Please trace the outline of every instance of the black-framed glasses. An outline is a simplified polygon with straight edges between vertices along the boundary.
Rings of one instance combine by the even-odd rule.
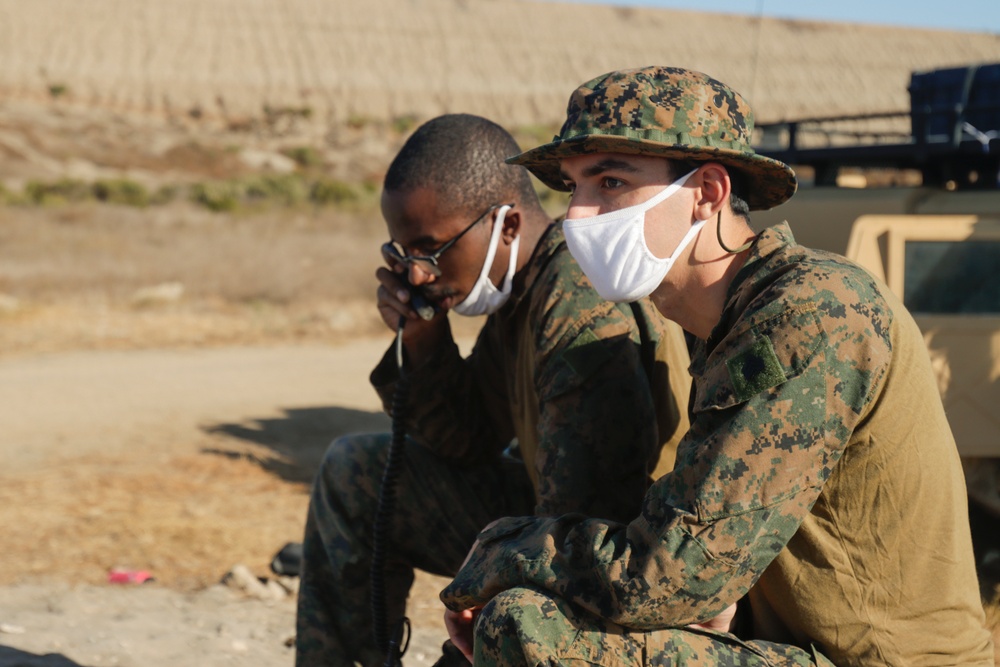
[[[451,247],[464,235],[493,212],[504,206],[514,207],[514,203],[502,205],[498,204],[493,205],[486,211],[455,236],[450,239],[429,255],[408,255],[400,244],[394,241],[383,244],[382,249],[384,255],[409,267],[415,266],[427,274],[439,277],[441,273],[439,266],[439,260],[442,254]]]

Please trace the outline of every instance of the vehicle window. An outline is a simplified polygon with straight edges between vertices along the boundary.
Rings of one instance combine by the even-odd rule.
[[[1000,241],[906,241],[905,246],[904,303],[911,312],[934,314],[960,313],[965,314],[1000,314]]]

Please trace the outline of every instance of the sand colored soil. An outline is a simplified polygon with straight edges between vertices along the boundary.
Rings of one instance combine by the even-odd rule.
[[[0,482],[0,550],[5,554],[0,586],[0,665],[227,665],[231,664],[290,665],[294,620],[294,598],[258,600],[217,584],[235,565],[244,565],[261,578],[277,579],[268,567],[273,554],[288,541],[300,541],[309,481],[328,440],[346,432],[384,430],[389,426],[365,380],[371,360],[382,354],[384,338],[330,346],[228,347],[223,349],[63,352],[0,361],[0,403],[3,407],[0,455],[5,463]],[[444,636],[436,594],[443,582],[435,577],[419,577],[410,611],[416,635],[408,664],[430,664]],[[108,584],[109,571],[116,568],[149,572],[156,581],[137,585]]]

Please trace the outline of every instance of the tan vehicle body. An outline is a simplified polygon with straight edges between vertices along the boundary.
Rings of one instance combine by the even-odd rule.
[[[986,242],[996,244],[998,262],[988,267],[990,283],[1000,284],[1000,191],[954,192],[925,188],[872,189],[810,188],[801,190],[789,203],[775,210],[753,215],[756,228],[787,218],[800,244],[840,253],[866,267],[906,303],[907,278],[922,277],[925,285],[937,275],[942,281],[951,280],[945,294],[960,299],[967,286],[954,277],[964,270],[961,262],[931,266],[907,266],[907,244],[928,243],[944,248],[957,244]],[[1000,516],[1000,308],[989,308],[987,312],[926,312],[907,304],[923,333],[956,442],[965,467],[971,496]]]

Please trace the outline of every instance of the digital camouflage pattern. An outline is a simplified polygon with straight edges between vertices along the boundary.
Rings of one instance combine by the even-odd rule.
[[[453,611],[483,605],[507,589],[530,586],[571,603],[599,632],[587,642],[602,641],[601,622],[652,633],[709,620],[746,595],[753,619],[741,638],[770,641],[806,649],[813,645],[836,665],[991,665],[993,653],[978,592],[960,464],[920,332],[900,302],[866,272],[843,258],[797,246],[785,224],[762,231],[729,288],[722,317],[707,341],[699,342],[692,356],[692,426],[679,447],[675,469],[650,487],[639,515],[626,525],[583,516],[504,518],[481,533],[469,561],[441,596]],[[485,643],[489,623],[484,622],[475,639]],[[525,636],[538,638],[533,626],[518,630]],[[498,664],[524,664],[498,657]]]
[[[301,574],[297,619],[296,664],[302,667],[353,667],[355,660],[365,666],[384,665],[385,655],[374,645],[370,599],[371,541],[379,490],[391,436],[387,434],[345,436],[336,440],[327,451],[313,487],[303,546],[304,570]],[[503,459],[459,468],[409,440],[403,456],[403,468],[396,484],[396,502],[385,571],[388,613],[392,625],[405,613],[405,601],[412,583],[414,566],[437,575],[455,574],[481,527],[499,516],[530,513],[535,503],[531,485],[520,463]]]
[[[645,632],[634,632],[608,621],[580,613],[569,603],[535,588],[521,587],[503,592],[489,602],[479,616],[474,664],[513,667],[525,665],[599,665],[607,667],[642,667],[646,665],[684,665],[688,667],[833,667],[832,663],[816,651],[762,641],[743,641],[730,634],[704,629],[684,628]]]
[[[740,170],[747,178],[747,202],[752,210],[773,208],[790,198],[797,188],[794,171],[781,162],[755,153],[750,144],[754,127],[753,111],[740,94],[728,86],[702,73],[675,67],[649,67],[605,74],[584,84],[573,93],[569,101],[566,121],[552,142],[510,158],[508,162],[525,166],[549,187],[561,191],[569,190],[560,175],[559,159],[575,155],[597,153],[622,153],[648,155],[683,160],[716,161]]]
[[[405,426],[412,441],[397,487],[396,514],[389,540],[388,589],[394,619],[402,614],[414,567],[445,575],[455,574],[480,530],[496,517],[581,512],[622,521],[634,516],[662,458],[671,465],[676,444],[687,429],[688,357],[682,333],[674,324],[667,327],[649,303],[614,304],[601,299],[567,250],[560,225],[555,224],[542,239],[524,273],[524,281],[501,310],[488,318],[471,354],[463,359],[452,341],[421,367],[408,369],[411,399]],[[304,542],[304,566],[299,595],[297,665],[343,665],[355,658],[365,664],[381,664],[371,636],[368,578],[372,524],[389,437],[349,437],[337,440],[327,452],[313,488]],[[399,376],[392,347],[370,377],[388,409]],[[510,461],[500,453],[516,437],[523,463]]]

